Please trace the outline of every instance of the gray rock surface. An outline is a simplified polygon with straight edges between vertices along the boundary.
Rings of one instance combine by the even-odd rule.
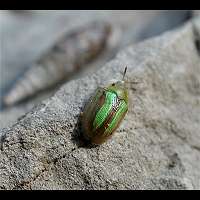
[[[200,78],[200,55],[195,46],[192,25],[189,23],[178,29],[167,33],[160,36],[129,47],[119,53],[116,58],[109,62],[98,71],[80,79],[70,81],[66,84],[51,98],[44,101],[11,127],[2,130],[0,157],[0,189],[7,189],[200,189]],[[91,148],[82,144],[79,120],[79,116],[84,104],[98,85],[105,84],[110,78],[120,79],[125,66],[129,66],[127,76],[129,82],[130,104],[128,113],[112,139],[100,146]],[[200,32],[200,18],[195,22]]]

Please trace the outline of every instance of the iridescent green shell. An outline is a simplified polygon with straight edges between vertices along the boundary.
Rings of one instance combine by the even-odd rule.
[[[90,143],[99,144],[105,142],[109,138],[110,138],[121,122],[128,110],[128,92],[123,81],[118,82],[114,83],[105,88],[98,88],[85,106],[82,117],[82,125],[84,136],[92,142]]]

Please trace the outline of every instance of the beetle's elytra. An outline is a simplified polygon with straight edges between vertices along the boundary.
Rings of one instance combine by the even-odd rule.
[[[82,123],[83,133],[85,137],[90,140],[92,144],[101,144],[103,143],[112,136],[114,132],[117,128],[124,117],[128,110],[128,91],[124,79],[125,74],[127,68],[125,68],[123,77],[122,81],[118,81],[111,84],[106,87],[98,87],[95,93],[90,99],[86,105],[82,114]]]

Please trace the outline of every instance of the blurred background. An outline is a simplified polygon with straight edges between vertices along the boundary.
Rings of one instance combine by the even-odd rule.
[[[187,10],[160,11],[158,10],[105,10],[88,10],[58,10],[60,11],[43,10],[5,10],[0,12],[0,39],[1,43],[0,54],[0,128],[6,127],[15,123],[18,118],[22,116],[43,100],[51,96],[63,83],[90,74],[97,70],[106,62],[113,58],[119,51],[127,46],[144,40],[180,26],[188,20],[199,13],[199,11]],[[33,81],[32,73],[36,73],[36,77],[34,77],[34,81],[37,81],[38,87],[42,87],[42,84],[46,84],[45,81],[40,81],[44,75],[39,72],[43,66],[50,66],[47,71],[53,66],[53,78],[60,70],[55,68],[62,62],[66,62],[70,69],[64,80],[61,82],[57,80],[53,85],[33,94],[26,99],[6,105],[3,98],[14,88],[19,84],[22,89],[15,89],[15,94],[26,91],[28,94],[32,86],[25,83]],[[89,25],[97,21],[104,23],[108,23],[111,30],[109,33],[104,33],[102,26],[95,28]],[[92,59],[86,62],[82,61],[92,53],[97,46],[101,45],[98,41],[106,43],[102,47]],[[35,70],[38,66],[34,63],[40,63],[40,70]],[[27,79],[23,84],[18,81],[22,79]],[[77,59],[80,64],[77,69]],[[29,75],[25,74],[30,69]],[[99,44],[95,46],[95,41]],[[74,60],[69,60],[72,56]],[[92,45],[91,48],[86,45]],[[102,31],[102,35],[98,34]],[[103,41],[101,37],[105,37]],[[51,63],[47,62],[51,59]],[[55,44],[58,47],[54,48]]]

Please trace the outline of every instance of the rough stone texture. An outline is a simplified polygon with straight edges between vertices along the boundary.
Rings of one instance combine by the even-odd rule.
[[[7,189],[200,189],[200,85],[200,55],[195,46],[193,33],[190,22],[180,28],[157,37],[127,48],[118,54],[116,58],[108,63],[97,72],[77,80],[70,81],[66,84],[51,98],[44,101],[10,128],[2,129],[2,148],[0,152],[0,189]],[[82,144],[79,120],[79,115],[90,95],[98,85],[105,84],[108,80],[113,78],[120,79],[125,66],[128,66],[128,74],[130,98],[129,112],[111,140],[100,146],[91,148]],[[200,18],[195,22],[200,31]]]

